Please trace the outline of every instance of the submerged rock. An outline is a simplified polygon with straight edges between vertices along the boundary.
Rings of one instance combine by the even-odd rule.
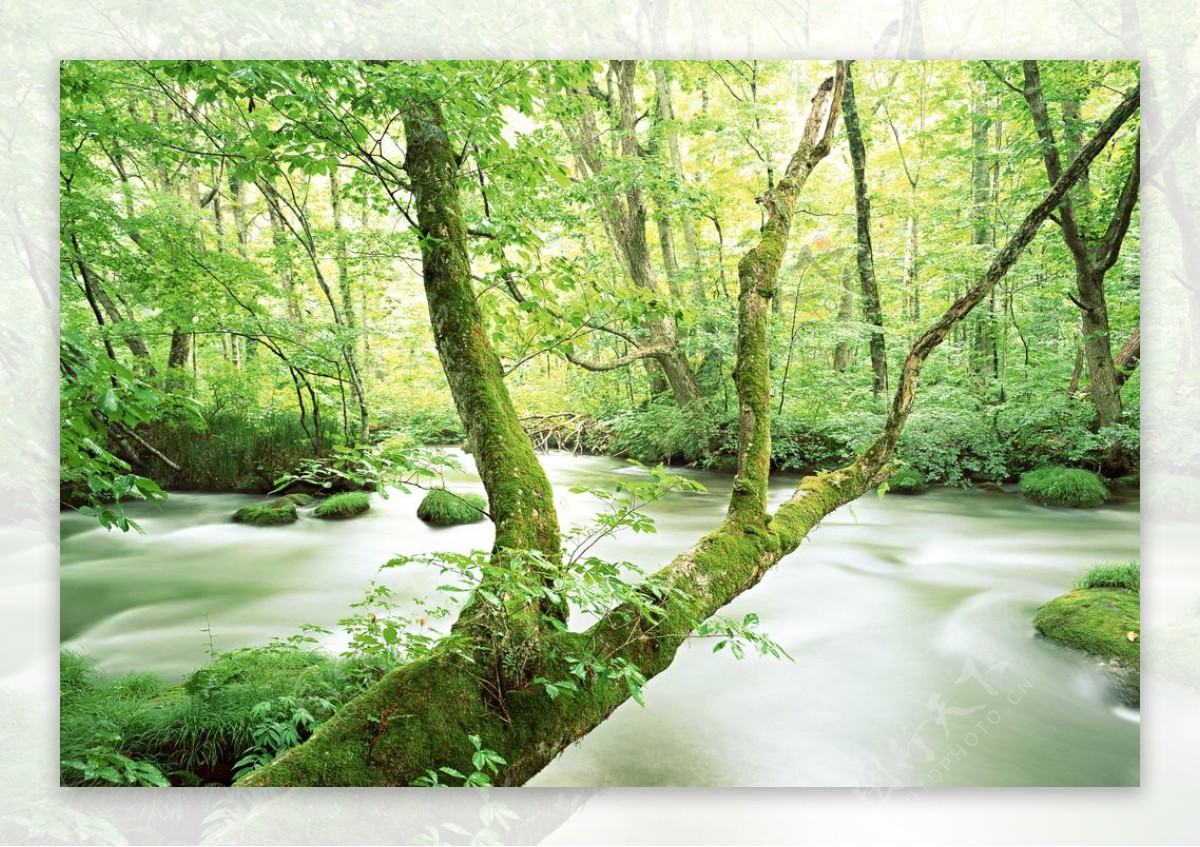
[[[248,524],[254,526],[273,526],[290,524],[296,521],[298,517],[295,503],[283,498],[264,504],[247,506],[236,511],[232,518],[234,522]]]
[[[1044,637],[1076,650],[1097,657],[1116,684],[1122,703],[1137,707],[1140,702],[1140,596],[1138,592],[1122,588],[1103,587],[1099,588],[1079,588],[1048,602],[1039,609],[1034,620],[1034,626]]]

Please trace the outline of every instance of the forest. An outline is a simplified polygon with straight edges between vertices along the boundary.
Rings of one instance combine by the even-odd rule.
[[[1112,735],[1117,772],[1096,772],[1079,748],[1051,775],[1027,769],[962,776],[972,784],[1069,784],[1136,779],[1138,585],[1139,357],[1139,78],[1135,61],[68,61],[61,64],[60,283],[60,495],[63,511],[62,782],[79,785],[853,784],[856,778],[908,785],[928,746],[907,744],[889,767],[858,749],[859,772],[718,768],[711,777],[569,769],[606,724],[634,727],[672,676],[705,685],[691,654],[733,654],[767,687],[795,664],[811,684],[821,656],[791,628],[825,596],[817,578],[782,574],[855,563],[872,544],[916,545],[895,566],[918,563],[918,549],[967,550],[972,531],[993,542],[965,567],[986,588],[1009,593],[978,625],[1044,636],[1007,645],[1048,681],[1069,672],[1107,681],[1084,707],[1067,690],[1011,720],[1048,721],[1045,732]],[[945,573],[936,604],[961,603],[964,576]],[[936,694],[966,674],[963,654],[950,650]],[[157,602],[164,620],[142,627],[110,628]],[[881,599],[903,594],[891,575],[862,589]],[[895,704],[934,684],[913,673]],[[871,655],[887,656],[887,639],[871,636]]]

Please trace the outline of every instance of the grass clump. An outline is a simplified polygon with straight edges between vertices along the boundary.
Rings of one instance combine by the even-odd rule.
[[[322,519],[346,519],[363,514],[370,509],[370,495],[364,492],[348,492],[331,496],[319,503],[313,513],[314,517]]]
[[[189,675],[181,685],[169,686],[155,674],[132,674],[102,683],[91,660],[65,650],[60,655],[62,687],[60,716],[61,784],[66,785],[146,786],[153,785],[229,785],[239,771],[295,746],[360,689],[349,662],[301,649],[260,648],[219,655],[208,665]]]
[[[234,522],[248,524],[254,526],[273,526],[290,524],[297,520],[298,516],[295,503],[286,499],[277,499],[266,504],[246,506],[236,511],[233,517]]]
[[[1046,505],[1076,507],[1090,507],[1102,505],[1107,499],[1108,491],[1099,476],[1087,470],[1053,466],[1036,469],[1023,474],[1020,479],[1020,489],[1022,494],[1036,502]]]
[[[890,477],[887,482],[889,492],[901,494],[916,494],[922,492],[927,486],[929,481],[925,474],[912,468],[902,468]]]
[[[474,493],[456,494],[444,489],[431,489],[417,508],[417,517],[427,523],[438,526],[446,526],[479,522],[486,518],[487,501],[483,496]]]
[[[1109,588],[1117,588],[1140,593],[1140,565],[1138,561],[1119,564],[1105,564],[1094,566],[1081,575],[1072,586],[1076,589]]]

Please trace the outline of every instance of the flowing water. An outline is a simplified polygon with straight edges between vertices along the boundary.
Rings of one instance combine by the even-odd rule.
[[[917,497],[868,495],[828,517],[799,548],[724,611],[733,618],[756,612],[764,629],[795,661],[749,656],[741,662],[701,641],[684,646],[672,668],[648,684],[644,709],[629,701],[530,783],[543,786],[678,785],[915,787],[954,785],[1137,785],[1139,778],[1139,716],[1117,704],[1097,663],[1037,638],[1030,622],[1037,605],[1065,591],[1079,571],[1094,563],[1138,557],[1138,504],[1133,499],[1092,510],[1047,509],[1010,492],[938,489]],[[162,509],[131,507],[146,535],[107,533],[76,513],[62,517],[61,630],[64,646],[85,650],[109,673],[151,669],[173,679],[207,662],[207,655],[293,633],[304,622],[334,629],[373,578],[408,598],[430,595],[442,579],[421,565],[378,572],[378,566],[396,553],[490,548],[490,523],[434,530],[413,515],[421,492],[375,499],[370,513],[345,523],[307,519],[280,529],[230,524],[231,512],[259,498],[228,494],[174,494]],[[708,492],[671,494],[652,508],[659,532],[610,538],[595,552],[649,568],[664,562],[721,522],[731,477],[686,470]],[[597,502],[569,487],[607,487],[640,471],[611,458],[549,454],[542,460],[555,487],[563,526],[588,518]],[[468,456],[463,471],[446,477],[451,489],[482,491]],[[779,476],[771,484],[772,505],[785,499],[797,479]]]

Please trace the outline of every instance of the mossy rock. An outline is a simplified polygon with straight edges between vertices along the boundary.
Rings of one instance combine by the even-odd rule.
[[[487,500],[482,496],[474,493],[457,494],[444,489],[431,489],[417,508],[417,517],[427,523],[438,526],[446,526],[479,522],[486,519]]]
[[[370,496],[363,492],[349,492],[331,496],[319,503],[313,513],[314,517],[322,519],[348,519],[362,514],[370,509]]]
[[[910,468],[903,468],[895,473],[887,480],[888,492],[900,494],[917,494],[922,492],[927,488],[929,481],[925,474]]]
[[[278,499],[265,504],[247,506],[237,510],[233,516],[233,521],[237,523],[243,523],[255,526],[273,526],[290,524],[296,521],[298,517],[295,503],[289,501],[285,499]]]
[[[1020,490],[1023,495],[1043,505],[1074,507],[1092,507],[1101,505],[1108,499],[1108,490],[1098,475],[1086,470],[1052,466],[1037,469],[1023,474],[1020,479]]]
[[[1044,637],[1100,659],[1117,684],[1118,692],[1123,702],[1135,706],[1140,702],[1140,596],[1138,592],[1117,588],[1080,588],[1052,600],[1038,609],[1033,625]]]
[[[315,502],[315,498],[309,494],[301,492],[287,494],[282,496],[279,500],[289,502],[298,507],[308,506]]]

